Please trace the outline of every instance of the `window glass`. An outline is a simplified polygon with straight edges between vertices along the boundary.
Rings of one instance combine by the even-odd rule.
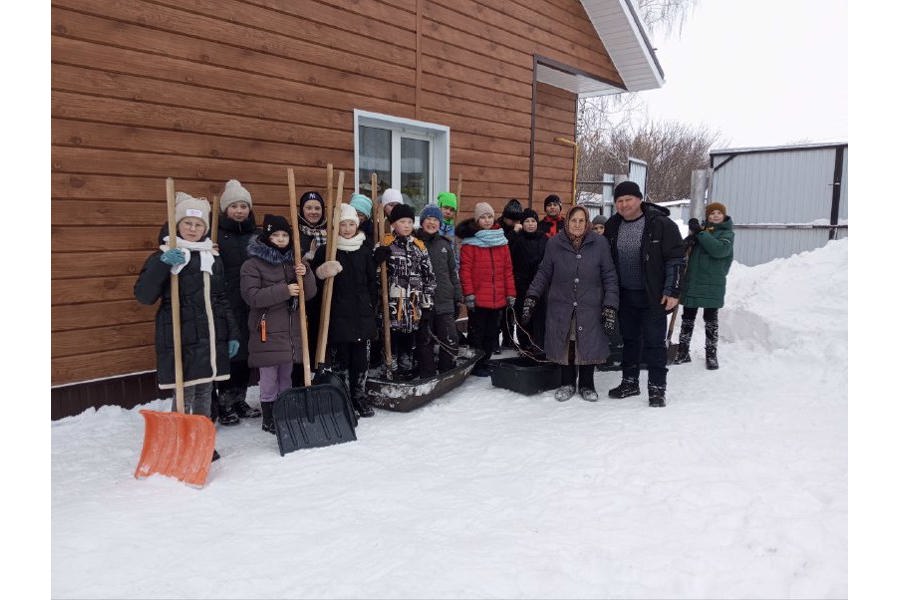
[[[431,195],[429,190],[430,174],[430,142],[423,140],[404,137],[401,140],[401,191],[404,197],[404,202],[413,206],[417,214],[422,210]]]
[[[358,188],[363,195],[370,196],[370,191],[371,172],[376,172],[378,176],[378,188],[376,198],[380,198],[385,189],[391,187],[392,175],[392,134],[392,130],[366,126],[359,126],[359,149]]]

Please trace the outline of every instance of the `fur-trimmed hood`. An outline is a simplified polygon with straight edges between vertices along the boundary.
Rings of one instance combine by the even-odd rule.
[[[247,256],[259,258],[269,264],[276,265],[284,263],[294,263],[293,249],[289,247],[287,251],[283,254],[274,248],[261,241],[257,237],[250,240],[247,247]]]

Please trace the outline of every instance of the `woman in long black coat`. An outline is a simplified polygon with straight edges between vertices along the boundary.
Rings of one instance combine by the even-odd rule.
[[[511,236],[509,245],[513,266],[513,274],[516,292],[516,301],[514,310],[517,323],[521,324],[524,304],[529,286],[533,280],[544,255],[548,239],[538,226],[539,218],[537,212],[529,208],[523,211],[522,229]],[[517,327],[517,337],[519,345],[525,352],[537,352],[544,344],[545,301],[539,299],[533,313],[531,322],[527,328]]]
[[[585,400],[594,401],[598,399],[593,380],[594,367],[604,361],[609,354],[609,336],[614,331],[618,299],[618,280],[608,240],[590,230],[587,210],[580,206],[573,206],[566,215],[564,231],[548,240],[544,257],[528,290],[523,313],[526,322],[531,318],[537,299],[547,293],[547,313],[545,323],[545,351],[548,359],[563,366],[562,385],[554,395],[558,401],[567,401],[576,392],[576,371],[581,395]]]

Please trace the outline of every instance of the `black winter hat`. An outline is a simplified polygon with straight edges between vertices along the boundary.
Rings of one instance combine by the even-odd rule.
[[[284,231],[290,236],[292,232],[290,225],[287,219],[279,215],[265,214],[263,222],[262,231],[260,237],[266,242],[274,232],[280,231]]]
[[[299,204],[301,208],[305,203],[309,201],[314,200],[318,201],[323,207],[325,203],[323,198],[318,192],[314,191],[307,191],[300,197]]]
[[[555,203],[561,206],[562,202],[558,195],[555,194],[551,194],[546,197],[544,201],[545,210],[548,204]]]
[[[538,213],[530,208],[528,208],[523,211],[522,218],[522,222],[526,219],[531,218],[536,221],[540,221]]]
[[[522,211],[522,205],[518,199],[512,198],[505,206],[502,212],[502,217],[514,220],[523,220]]]
[[[626,195],[631,195],[643,200],[643,195],[637,183],[630,181],[623,181],[615,187],[614,194],[614,199]]]
[[[392,210],[388,218],[390,223],[393,223],[402,218],[406,218],[415,219],[415,212],[413,206],[397,203]]]

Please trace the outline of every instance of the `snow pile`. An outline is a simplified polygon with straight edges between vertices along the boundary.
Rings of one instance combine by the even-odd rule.
[[[359,423],[357,442],[279,456],[274,438],[260,431],[258,419],[217,431],[217,447],[223,458],[214,464],[206,487],[200,491],[166,478],[133,479],[144,431],[139,411],[108,407],[52,423],[52,594],[54,598],[469,597],[537,598],[550,597],[690,598],[751,597],[838,598],[847,597],[847,493],[846,242],[835,242],[820,250],[753,268],[734,266],[722,318],[721,369],[707,372],[702,361],[702,326],[695,333],[694,362],[669,369],[668,408],[647,407],[646,374],[641,375],[642,396],[608,400],[605,391],[619,382],[618,372],[595,373],[600,402],[555,402],[551,391],[529,397],[492,387],[489,379],[471,377],[460,387],[413,413],[381,412]]]

